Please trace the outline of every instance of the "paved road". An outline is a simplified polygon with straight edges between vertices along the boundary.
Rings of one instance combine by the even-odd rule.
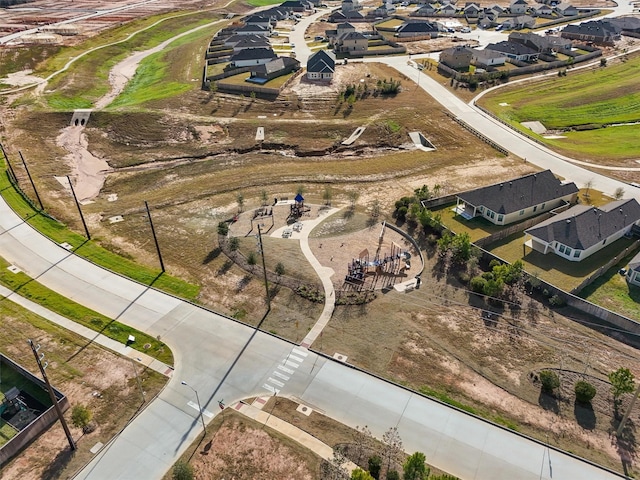
[[[49,27],[56,27],[76,23],[80,21],[124,11],[146,5],[150,3],[156,2],[159,0],[147,0],[105,10],[97,10],[91,13],[82,15],[66,20],[46,25]],[[26,34],[33,34],[39,32],[41,28],[33,28],[0,37],[0,45],[7,44]]]
[[[201,431],[198,409],[192,390],[180,384],[183,379],[197,390],[207,419],[219,412],[217,400],[230,404],[245,397],[274,393],[296,397],[349,426],[368,425],[378,437],[391,426],[397,425],[407,450],[425,452],[430,463],[463,479],[515,478],[525,480],[552,478],[545,460],[550,455],[544,446],[420,396],[276,338],[103,270],[77,257],[46,239],[16,216],[2,199],[0,203],[0,255],[48,287],[86,306],[155,336],[159,334],[175,353],[176,370],[166,389],[76,477],[80,479],[159,479]],[[559,452],[551,451],[553,478],[580,479],[611,479],[619,476]]]

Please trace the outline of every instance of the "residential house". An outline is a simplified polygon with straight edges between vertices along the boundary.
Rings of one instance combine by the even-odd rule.
[[[301,13],[307,10],[311,10],[311,6],[308,2],[304,1],[296,0],[287,0],[278,6],[281,9],[285,9],[290,11],[295,12]]]
[[[355,32],[356,30],[354,26],[347,22],[343,22],[338,24],[335,30],[325,30],[325,35],[329,43],[329,46],[333,48],[338,38],[343,35],[350,32]]]
[[[561,35],[564,38],[606,45],[612,45],[615,41],[620,40],[620,31],[608,22],[600,20],[595,21],[591,21],[578,24],[572,24],[568,25],[562,30]]]
[[[463,10],[463,12],[466,17],[474,18],[478,17],[480,13],[482,10],[479,4],[474,2],[468,2],[465,6]]]
[[[243,20],[246,25],[256,25],[264,27],[270,30],[274,27],[276,22],[271,17],[267,16],[255,15],[250,15]]]
[[[430,38],[437,38],[439,30],[438,29],[438,24],[424,21],[419,21],[417,22],[405,22],[398,28],[394,36],[401,38],[422,37],[430,36]]]
[[[501,52],[490,50],[483,50],[473,49],[471,63],[477,67],[487,70],[488,69],[499,66],[504,65],[506,60],[506,56]]]
[[[325,50],[319,50],[311,55],[307,62],[307,79],[314,81],[322,81],[329,82],[334,78],[336,58],[333,52]]]
[[[489,6],[484,9],[484,15],[493,15],[498,16],[504,13],[504,8],[499,5],[495,4]]]
[[[550,16],[553,14],[553,10],[549,5],[543,4],[537,4],[531,8],[532,13],[536,16]]]
[[[261,35],[266,37],[270,35],[271,31],[270,29],[257,25],[245,25],[235,29],[235,35]]]
[[[541,36],[534,33],[511,32],[508,39],[511,42],[521,44],[533,49],[542,54],[551,54],[570,51],[572,47],[572,41],[556,36]]]
[[[273,79],[290,73],[299,69],[300,67],[300,62],[294,58],[286,57],[279,57],[266,63],[257,65],[251,68],[250,73],[250,77],[245,80],[249,82],[260,84],[264,84]]]
[[[224,47],[235,47],[238,43],[243,42],[252,42],[258,47],[264,46],[268,46],[269,42],[268,38],[262,35],[246,35],[234,34],[224,39]],[[261,43],[266,43],[266,45],[261,45]]]
[[[410,14],[410,16],[431,16],[436,13],[437,9],[435,5],[431,3],[422,6],[415,11]]]
[[[278,57],[271,48],[253,48],[240,51],[231,56],[230,61],[231,66],[236,68],[241,67],[258,65],[267,63]]]
[[[280,8],[279,6],[275,6],[260,12],[260,16],[267,16],[276,22],[289,19],[291,15],[289,10]]]
[[[627,268],[626,275],[626,279],[628,282],[637,286],[640,286],[640,253],[637,253],[631,260]]]
[[[527,238],[525,244],[535,251],[545,254],[551,252],[570,261],[581,261],[630,232],[633,226],[640,224],[640,204],[634,199],[611,202],[602,207],[598,208],[586,205],[577,205],[525,231]]]
[[[578,15],[578,9],[572,5],[566,2],[558,3],[554,8],[555,12],[562,16],[574,16]]]
[[[339,11],[334,11],[329,17],[328,21],[332,23],[349,22],[360,22],[365,21],[365,17],[360,12],[356,11],[349,11],[345,12]]]
[[[538,59],[538,52],[531,48],[521,44],[507,41],[502,41],[502,42],[490,44],[485,47],[486,50],[492,50],[504,53],[507,57],[518,61],[529,62],[536,62]]]
[[[334,43],[334,48],[335,52],[354,54],[367,51],[368,47],[368,40],[362,33],[353,31],[338,36],[338,37]]]
[[[613,29],[618,31],[624,34],[624,32],[629,32],[637,34],[640,34],[640,18],[636,17],[617,17],[615,18],[609,18],[604,21],[610,25]]]
[[[452,4],[448,3],[443,5],[438,9],[438,14],[449,15],[455,15],[457,11],[456,7]]]
[[[258,48],[271,48],[270,43],[266,37],[260,36],[255,36],[258,38],[253,38],[252,36],[244,35],[239,35],[242,39],[233,45],[233,52],[236,53],[240,51],[245,49]]]
[[[525,219],[554,209],[562,205],[575,201],[577,197],[578,189],[574,182],[564,183],[554,176],[550,170],[543,171],[458,194],[456,211],[465,218],[469,219],[480,216],[497,225],[505,225]]]
[[[342,12],[356,11],[361,9],[362,8],[360,5],[358,0],[342,0],[341,7]]]
[[[509,11],[513,14],[521,15],[526,13],[528,8],[528,4],[526,0],[511,0],[509,8]]]
[[[501,30],[510,30],[514,29],[519,30],[525,28],[534,28],[536,21],[532,16],[526,15],[517,15],[519,16],[509,18],[504,21],[501,25]]]
[[[481,29],[488,29],[493,27],[497,25],[496,19],[494,16],[490,15],[485,15],[485,17],[480,19],[477,24],[477,27]]]
[[[441,52],[439,58],[439,62],[455,70],[467,70],[473,57],[473,53],[471,48],[464,46],[457,46],[452,48],[446,49]]]

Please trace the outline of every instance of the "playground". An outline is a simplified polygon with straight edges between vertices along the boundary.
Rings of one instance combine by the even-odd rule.
[[[270,206],[264,206],[236,215],[229,229],[229,236],[245,237],[257,235],[259,225],[263,236],[308,242],[311,251],[322,267],[332,270],[331,281],[338,297],[343,292],[360,292],[389,289],[400,283],[414,280],[416,275],[422,272],[423,266],[421,256],[406,238],[383,222],[368,219],[361,229],[347,233],[342,232],[341,225],[355,213],[348,209],[332,209],[325,205],[305,204],[302,196],[298,194],[294,199],[285,198],[275,199]],[[296,273],[290,273],[294,278]]]

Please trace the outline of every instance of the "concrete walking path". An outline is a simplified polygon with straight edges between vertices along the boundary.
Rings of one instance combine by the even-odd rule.
[[[299,240],[301,249],[306,259],[316,272],[322,283],[325,295],[325,302],[323,310],[320,316],[312,328],[301,342],[300,345],[306,348],[310,347],[329,322],[335,308],[335,291],[331,278],[335,273],[333,269],[329,267],[324,267],[317,259],[311,250],[308,240],[309,235],[314,228],[329,217],[342,209],[340,208],[332,208],[325,210],[320,210],[318,217],[312,220],[300,221],[302,225],[302,229],[297,231],[289,226],[282,227],[275,230],[270,236],[280,238],[284,230],[291,229],[291,234],[290,239]]]

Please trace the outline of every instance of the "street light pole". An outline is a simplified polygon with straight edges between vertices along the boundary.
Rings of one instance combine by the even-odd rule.
[[[201,420],[202,422],[204,433],[206,436],[206,427],[204,419],[203,412],[200,402],[199,397],[197,390],[190,386],[187,382],[183,381],[182,380],[181,384],[188,387],[195,393],[199,411]]]

